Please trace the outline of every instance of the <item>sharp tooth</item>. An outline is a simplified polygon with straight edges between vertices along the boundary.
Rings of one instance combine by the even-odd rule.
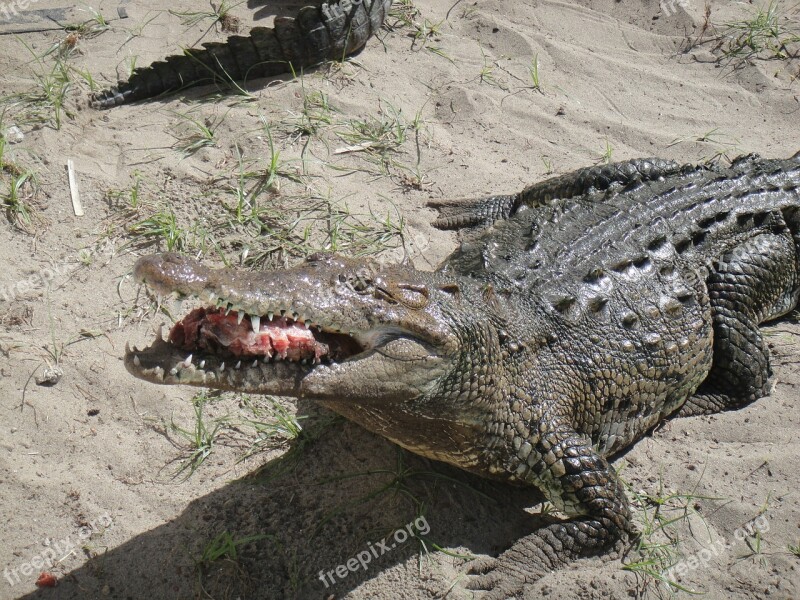
[[[260,329],[260,317],[253,314],[250,318],[251,322],[251,326],[254,333],[259,333]]]
[[[190,367],[192,363],[192,359],[193,355],[191,354],[187,356],[187,357],[182,363],[184,368],[188,368]]]
[[[263,363],[265,364],[269,364],[270,360],[270,358],[269,356],[265,356],[262,360]]]
[[[225,316],[228,316],[230,313],[232,309],[232,305],[228,304],[227,303],[226,313],[225,311]]]
[[[201,360],[199,364],[199,367],[202,369],[204,369],[205,365],[205,360]]]
[[[224,371],[225,367],[225,362],[223,361],[220,366],[219,371],[222,372]]]
[[[302,365],[308,364],[307,363],[307,358],[306,360],[305,358],[300,361]]]
[[[216,294],[212,292],[208,294],[207,300],[209,304],[216,304],[217,298]]]
[[[243,319],[246,314],[244,311],[237,311],[237,324],[239,325],[242,323]]]
[[[134,355],[133,362],[136,367],[140,367],[141,366],[141,362],[138,356],[139,355]]]
[[[258,366],[258,360],[256,359],[255,358],[252,364],[253,369],[254,368]]]
[[[240,369],[242,362],[241,364],[241,360],[238,360],[235,366],[236,369]]]
[[[267,314],[269,321],[272,321],[274,318],[274,313],[272,312],[270,312]]]
[[[321,325],[317,325],[316,327],[318,332],[322,332],[323,330]]]
[[[292,319],[296,321],[298,320],[299,316],[300,315],[296,312],[293,312],[292,315]]]

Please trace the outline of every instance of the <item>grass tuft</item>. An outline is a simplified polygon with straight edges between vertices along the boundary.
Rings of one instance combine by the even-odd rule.
[[[172,477],[177,478],[184,474],[183,480],[187,479],[199,468],[212,452],[224,420],[217,419],[209,423],[205,420],[203,413],[204,408],[209,399],[204,390],[195,396],[192,400],[195,416],[194,424],[190,429],[182,428],[171,419],[167,431],[178,436],[188,443],[188,456],[182,460],[178,469]]]
[[[212,1],[210,2],[211,10],[207,11],[177,11],[170,9],[169,13],[180,18],[182,26],[189,27],[193,27],[206,21],[210,21],[209,30],[213,27],[218,27],[222,32],[229,33],[238,33],[241,27],[241,22],[239,18],[231,14],[231,10],[243,2],[232,3],[227,0],[222,0],[218,6]]]
[[[772,0],[768,5],[755,7],[749,18],[723,25],[720,32],[719,45],[726,59],[738,61],[749,61],[755,59],[778,59],[797,58],[800,51],[800,24],[796,17],[792,18],[783,11],[784,6],[776,0]]]
[[[686,522],[691,525],[690,517],[704,518],[695,510],[698,500],[711,500],[715,498],[696,495],[694,491],[684,493],[665,490],[660,477],[656,493],[634,490],[627,482],[623,482],[633,499],[632,505],[639,520],[641,532],[632,553],[632,557],[624,557],[622,569],[635,573],[641,577],[644,589],[656,583],[670,592],[681,591],[693,595],[699,593],[669,578],[669,570],[683,560],[682,541],[675,528],[679,523]]]

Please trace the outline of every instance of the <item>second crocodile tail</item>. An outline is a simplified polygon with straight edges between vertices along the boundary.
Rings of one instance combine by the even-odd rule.
[[[168,57],[149,66],[135,69],[129,79],[109,89],[93,94],[89,103],[94,108],[108,108],[215,81],[244,81],[248,79],[275,76],[328,60],[339,60],[363,48],[369,38],[380,28],[391,5],[391,0],[340,0],[340,2],[302,7],[295,18],[275,17],[274,28],[254,27],[248,36],[231,36],[224,42],[205,43],[202,48],[185,50],[183,54]]]

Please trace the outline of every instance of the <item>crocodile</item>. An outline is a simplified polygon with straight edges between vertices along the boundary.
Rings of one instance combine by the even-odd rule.
[[[192,86],[221,82],[228,85],[253,79],[298,72],[303,68],[332,60],[341,60],[363,49],[368,40],[382,25],[391,5],[391,0],[341,0],[333,2],[301,7],[295,18],[275,17],[274,28],[253,27],[248,36],[233,35],[224,42],[208,42],[198,49],[186,49],[182,55],[174,55],[145,67],[135,69],[127,81],[121,81],[115,86],[90,95],[90,107],[104,109],[177,91]]]
[[[139,258],[133,275],[157,294],[197,297],[199,305],[146,348],[126,348],[125,365],[132,375],[157,384],[178,384],[312,399],[410,451],[504,483],[538,487],[562,517],[522,537],[500,555],[471,562],[467,586],[495,599],[513,596],[546,573],[580,557],[603,555],[621,549],[636,536],[624,489],[609,461],[668,417],[710,414],[742,406],[768,394],[772,381],[768,348],[758,327],[795,309],[800,295],[800,152],[788,159],[739,158],[728,164],[683,165],[661,159],[637,159],[584,169],[532,185],[519,193],[458,202],[439,202],[438,228],[461,230],[462,243],[433,273],[408,266],[320,253],[293,267],[265,272],[216,269],[175,252]]]

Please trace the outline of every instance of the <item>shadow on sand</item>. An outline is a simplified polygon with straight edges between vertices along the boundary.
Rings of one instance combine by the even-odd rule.
[[[263,465],[256,471],[190,503],[176,519],[141,534],[65,575],[56,589],[41,589],[24,597],[30,599],[149,598],[324,598],[332,594],[338,599],[386,569],[420,554],[425,562],[425,548],[435,554],[434,548],[466,548],[474,554],[498,554],[517,538],[541,525],[543,519],[523,511],[541,500],[538,492],[494,483],[411,454],[370,433],[307,402],[298,413],[307,415],[305,433],[286,454]],[[368,564],[340,577],[333,575],[325,587],[318,573],[332,571],[361,552],[376,548]],[[422,516],[428,533],[397,543],[393,533]],[[452,584],[434,565],[424,585],[444,591]],[[213,547],[225,549],[224,540],[235,540],[235,558],[230,552],[212,560],[201,560]],[[391,549],[380,551],[383,539]],[[435,559],[452,560],[440,553]]]

